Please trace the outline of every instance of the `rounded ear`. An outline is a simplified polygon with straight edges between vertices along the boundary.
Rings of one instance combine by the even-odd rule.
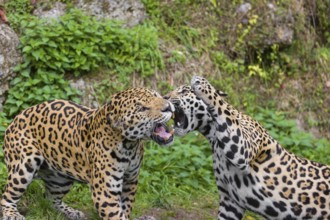
[[[121,128],[125,128],[125,125],[122,119],[117,115],[111,102],[110,100],[106,105],[106,117],[107,123],[113,127],[114,128],[120,129]]]

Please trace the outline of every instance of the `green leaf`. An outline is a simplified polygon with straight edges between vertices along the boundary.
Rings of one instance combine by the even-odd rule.
[[[31,46],[24,46],[23,48],[23,52],[26,52],[24,53],[29,52],[33,49],[32,48]]]
[[[16,85],[22,81],[22,78],[21,77],[17,77],[15,78],[11,81],[11,85]]]
[[[57,44],[53,41],[49,41],[48,44],[49,47],[57,48],[58,47]]]
[[[19,108],[16,106],[17,107],[13,106],[10,108],[9,115],[13,115],[18,112]]]
[[[29,78],[30,76],[30,69],[26,69],[22,71],[21,74],[23,76]]]
[[[16,106],[19,107],[23,104],[23,101],[17,100],[16,102]]]

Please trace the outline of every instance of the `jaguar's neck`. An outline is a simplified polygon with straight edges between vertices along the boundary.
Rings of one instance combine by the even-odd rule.
[[[108,116],[110,110],[110,106],[109,104],[105,104],[99,108],[90,110],[85,113],[78,123],[78,131],[79,133],[82,137],[82,141],[90,139],[89,136],[92,135],[100,134],[101,133],[114,136],[121,140],[121,132],[116,129],[115,129],[110,120]]]
[[[247,171],[250,167],[249,163],[258,155],[260,144],[258,140],[259,135],[263,136],[261,130],[263,129],[260,125],[260,128],[255,126],[257,122],[251,126],[251,121],[254,122],[254,120],[244,115],[239,112],[232,106],[223,100],[224,99],[219,98],[219,99],[211,103],[215,103],[214,106],[209,106],[209,111],[213,117],[213,121],[215,129],[214,141],[218,142],[214,145],[227,157],[233,165],[234,164],[242,170]]]
[[[214,139],[215,135],[216,128],[215,127],[215,123],[213,123],[213,120],[211,116],[210,116],[208,120],[205,120],[204,124],[197,129],[204,137],[210,141],[213,139]]]
[[[212,121],[213,122],[208,124],[214,126],[217,132],[216,137],[221,139],[225,137],[232,137],[236,136],[240,137],[241,135],[241,129],[242,123],[241,125],[242,114],[237,111],[234,107],[222,99],[218,99],[220,100],[217,100],[215,105],[208,105],[208,110],[211,115]],[[224,142],[226,142],[225,139]]]

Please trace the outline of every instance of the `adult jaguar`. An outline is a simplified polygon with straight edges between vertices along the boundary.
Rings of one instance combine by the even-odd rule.
[[[258,122],[236,110],[224,100],[225,93],[216,90],[206,79],[196,76],[192,78],[191,86],[182,86],[171,92],[166,98],[174,103],[176,110],[174,114],[175,118],[175,130],[177,135],[183,135],[193,130],[198,130],[208,139],[212,146],[213,152],[213,166],[220,197],[218,219],[242,219],[246,209],[256,212],[268,219],[330,219],[330,167],[298,157],[281,147],[279,143],[270,136],[267,132]]]
[[[162,98],[157,92],[143,88],[133,88],[113,95],[110,102],[97,109],[91,109],[69,101],[59,100],[45,102],[25,110],[16,117],[6,130],[3,148],[8,171],[7,184],[1,201],[3,220],[21,220],[26,219],[17,211],[17,203],[36,173],[45,181],[47,193],[52,200],[55,207],[70,219],[84,219],[83,213],[68,206],[62,202],[62,198],[70,189],[74,180],[90,184],[94,204],[100,216],[104,219],[128,220],[130,216],[132,205],[137,187],[138,177],[143,155],[143,147],[142,140],[150,138],[159,144],[166,145],[171,144],[173,140],[173,131],[169,131],[165,123],[171,118],[174,108],[170,102]]]

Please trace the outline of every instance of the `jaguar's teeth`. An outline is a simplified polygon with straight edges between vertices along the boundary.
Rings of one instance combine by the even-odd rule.
[[[180,126],[181,126],[180,122],[177,122],[177,125]]]

